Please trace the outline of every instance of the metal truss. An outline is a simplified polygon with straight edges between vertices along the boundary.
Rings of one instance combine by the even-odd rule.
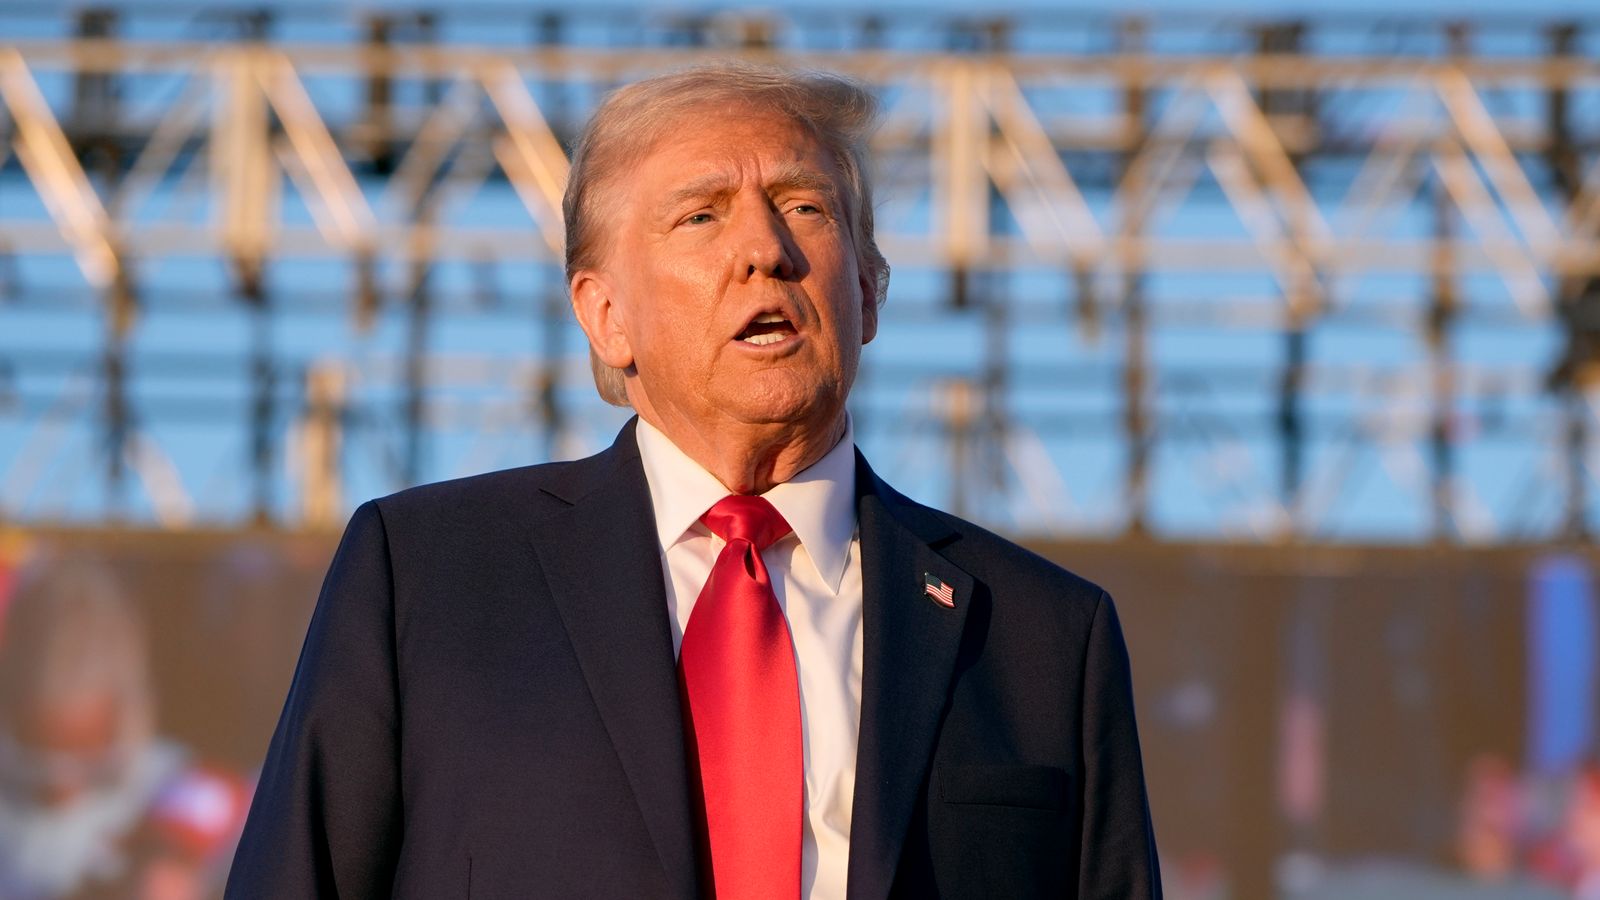
[[[0,467],[0,511],[21,521],[71,517],[68,493],[93,480],[109,511],[175,525],[248,513],[261,521],[336,522],[367,440],[386,464],[358,490],[391,488],[484,465],[578,452],[614,421],[588,393],[583,347],[566,321],[560,282],[563,145],[608,86],[717,53],[846,72],[880,91],[887,115],[877,140],[880,240],[896,271],[885,328],[941,329],[936,337],[871,350],[855,410],[859,428],[906,452],[898,468],[926,476],[925,496],[1001,526],[1036,532],[1212,533],[1266,540],[1339,539],[1361,503],[1411,511],[1404,535],[1467,541],[1587,537],[1593,512],[1600,303],[1600,74],[1593,22],[1522,23],[1522,51],[1477,50],[1502,32],[1453,25],[1404,31],[1340,23],[1354,50],[1322,50],[1316,22],[1213,23],[1200,51],[1172,49],[1169,31],[1133,18],[1083,24],[1096,46],[1027,49],[1028,20],[952,20],[937,37],[912,17],[864,17],[830,47],[802,22],[728,13],[638,27],[621,38],[583,38],[578,15],[539,14],[535,46],[451,43],[438,15],[400,12],[368,18],[359,40],[275,40],[257,19],[223,41],[119,36],[115,14],[86,12],[71,22],[75,34],[0,42],[0,388],[15,438]],[[207,477],[153,427],[167,414],[241,423],[247,449]],[[243,351],[164,351],[144,343],[142,318],[164,313],[248,322]],[[517,354],[445,352],[435,336],[491,296],[530,336]],[[311,357],[273,338],[275,322],[340,314],[356,344],[390,321],[400,336],[359,353]],[[243,400],[152,399],[139,380],[163,367],[249,386]],[[42,330],[52,314],[101,323],[94,353],[53,349]],[[1185,361],[1178,334],[1250,338],[1250,354]],[[72,428],[98,436],[70,487],[49,487]],[[248,503],[208,503],[206,477],[252,485]],[[450,430],[473,435],[442,465],[427,452]],[[1389,358],[1363,353],[1366,341],[1410,341]],[[1389,499],[1361,499],[1358,482],[1376,478]],[[1487,445],[1506,445],[1504,466],[1474,457]],[[1518,340],[1559,350],[1498,353]],[[1090,476],[1079,452],[1106,457]]]

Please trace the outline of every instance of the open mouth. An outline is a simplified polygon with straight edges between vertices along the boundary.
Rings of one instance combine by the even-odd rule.
[[[777,343],[797,334],[797,330],[785,316],[779,313],[764,313],[755,317],[747,327],[735,339],[754,345],[763,346]]]

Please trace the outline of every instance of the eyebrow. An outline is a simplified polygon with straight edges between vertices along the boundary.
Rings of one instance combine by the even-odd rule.
[[[791,163],[781,166],[765,187],[769,193],[791,190],[812,191],[823,195],[831,205],[837,205],[838,192],[831,178],[798,163]],[[659,215],[665,215],[691,200],[702,199],[720,199],[736,191],[738,186],[724,174],[711,174],[696,179],[668,194],[656,207]]]

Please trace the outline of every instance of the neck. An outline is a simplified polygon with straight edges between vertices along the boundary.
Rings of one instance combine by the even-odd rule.
[[[822,458],[843,438],[846,430],[846,416],[843,410],[820,422],[791,423],[731,424],[716,428],[696,427],[670,416],[662,417],[649,408],[636,408],[640,417],[659,430],[683,452],[719,480],[731,493],[759,495],[790,479]]]

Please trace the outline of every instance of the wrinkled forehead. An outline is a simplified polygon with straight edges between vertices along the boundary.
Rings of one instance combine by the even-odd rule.
[[[663,142],[678,134],[690,131],[704,132],[738,128],[752,122],[760,122],[767,128],[793,131],[797,140],[818,141],[818,136],[804,120],[779,104],[759,102],[744,98],[721,100],[710,98],[684,98],[675,102],[662,104],[648,120],[648,126],[639,133],[641,150],[654,150]]]
[[[848,201],[849,189],[840,176],[839,160],[809,124],[778,107],[742,102],[732,104],[702,101],[665,112],[631,135],[624,146],[604,148],[608,159],[603,178],[596,184],[604,202],[612,206],[631,199],[653,202],[661,195],[717,168],[724,160],[714,155],[696,161],[690,169],[674,168],[664,180],[638,177],[654,157],[691,134],[699,138],[727,134],[727,160],[737,155],[741,138],[749,134],[752,124],[771,133],[787,132],[793,152],[785,155],[771,177],[793,180],[808,172],[828,179],[832,192]]]

